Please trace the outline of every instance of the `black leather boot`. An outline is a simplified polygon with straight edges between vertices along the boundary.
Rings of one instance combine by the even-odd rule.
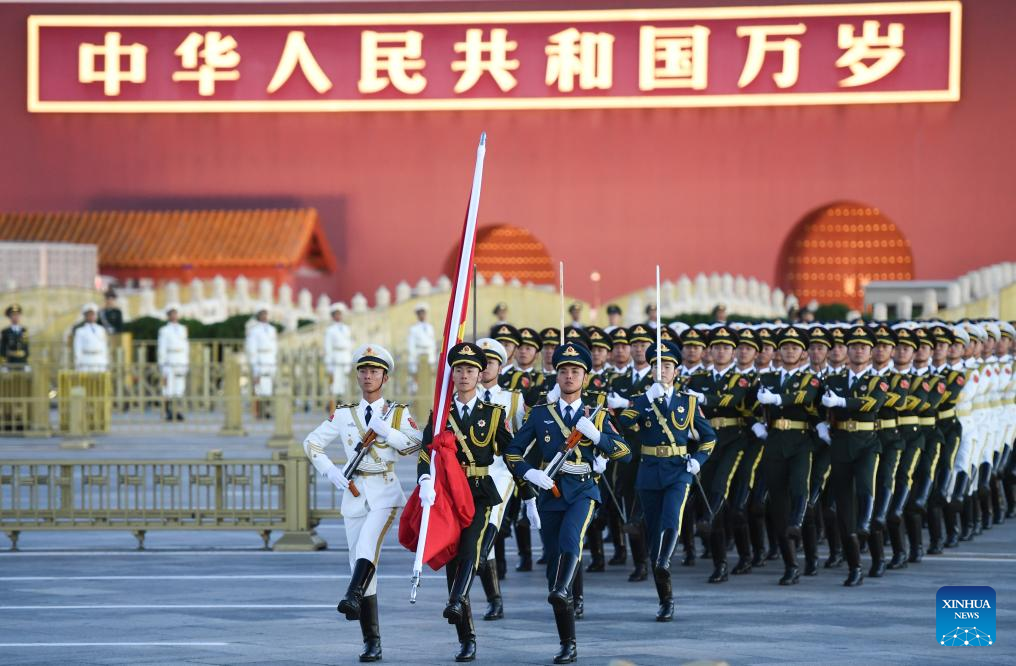
[[[867,537],[870,532],[871,521],[873,510],[873,496],[866,494],[858,494],[857,537]]]
[[[504,580],[506,576],[507,566],[505,546],[505,537],[503,533],[498,536],[494,543],[496,570],[498,580]]]
[[[174,417],[171,403],[172,401],[166,398],[165,403],[165,414],[164,418],[168,421],[172,421]]]
[[[574,580],[581,563],[580,557],[571,553],[561,553],[558,559],[557,571],[547,600],[554,608],[565,607],[573,610],[573,586]]]
[[[475,660],[476,656],[476,639],[475,630],[472,618],[471,609],[468,598],[464,605],[463,613],[460,621],[456,623],[456,627],[459,643],[459,650],[454,658],[456,662],[470,662]]]
[[[572,592],[574,612],[574,619],[579,620],[584,617],[584,588],[583,575],[580,558],[579,566],[576,571],[572,587]]]
[[[907,567],[907,559],[904,547],[903,531],[904,529],[902,521],[893,514],[889,520],[888,533],[893,553],[888,569],[893,570],[901,569]]]
[[[669,568],[657,567],[653,568],[654,581],[658,595],[659,605],[656,617],[656,621],[661,622],[669,622],[673,620],[674,605],[671,576]]]
[[[1000,481],[997,477],[993,477],[991,482],[990,491],[990,496],[992,512],[992,523],[995,525],[1000,525],[1004,523],[1005,517],[1002,506],[1002,493]]]
[[[614,551],[613,555],[608,562],[609,565],[616,566],[627,564],[627,549],[623,542],[620,545],[615,543],[614,546]]]
[[[746,519],[739,522],[736,520],[733,528],[733,534],[736,548],[739,558],[737,563],[731,571],[732,575],[743,575],[751,573],[752,567],[752,556],[749,529]]]
[[[830,554],[824,564],[824,568],[837,568],[843,564],[844,560],[841,532],[837,520],[835,508],[826,508],[823,512],[823,518],[826,525],[826,535]]]
[[[722,583],[728,581],[728,568],[726,558],[726,553],[727,539],[723,516],[717,516],[717,521],[710,526],[711,557],[714,565],[714,569],[708,580],[709,583]]]
[[[915,485],[911,493],[913,498],[910,506],[922,516],[926,513],[933,486],[933,479],[930,475],[914,482]]]
[[[804,576],[816,576],[818,573],[818,532],[815,515],[815,509],[810,504],[806,511],[804,521],[801,528],[801,537],[805,561]]]
[[[560,649],[553,659],[554,664],[575,663],[577,656],[575,618],[573,610],[570,606],[566,607],[560,607],[554,606],[554,614],[560,641]]]
[[[519,563],[515,570],[519,572],[527,572],[532,571],[533,564],[532,559],[531,536],[530,523],[526,520],[520,520],[516,522],[515,535],[519,558]]]
[[[787,586],[798,584],[800,576],[800,571],[797,560],[796,553],[796,545],[794,541],[784,536],[779,539],[778,546],[784,562],[785,568],[784,574],[779,581],[779,585]]]
[[[459,625],[463,620],[467,612],[469,590],[474,576],[474,571],[471,562],[460,562],[452,582],[448,603],[442,614],[447,619],[449,624]],[[470,626],[472,621],[470,618]]]
[[[503,606],[498,577],[496,573],[496,564],[489,559],[481,561],[480,569],[477,574],[481,582],[485,595],[488,606],[487,610],[483,617],[483,621],[495,621],[503,618]]]
[[[631,550],[635,568],[628,578],[628,582],[640,582],[648,579],[648,547],[644,530],[640,529],[629,534],[629,538],[631,545]]]
[[[922,517],[920,513],[914,512],[905,515],[907,533],[910,546],[910,552],[908,560],[911,563],[920,563],[923,559],[924,554],[922,528]]]
[[[770,514],[768,507],[765,513],[765,523],[768,545],[768,550],[765,557],[766,561],[773,561],[781,557],[778,536],[776,533],[775,523]]]
[[[891,490],[884,487],[879,487],[876,492],[876,498],[871,521],[871,528],[874,529],[884,530],[887,525],[887,519],[892,502],[893,494]]]
[[[786,530],[786,536],[790,539],[798,542],[801,538],[801,531],[807,508],[807,496],[805,495],[791,497],[790,513]]]
[[[382,654],[377,597],[375,594],[362,598],[360,610],[360,622],[363,639],[363,651],[359,656],[359,662],[374,662],[382,660]]]
[[[349,584],[345,596],[339,603],[337,607],[338,612],[344,614],[347,620],[359,620],[361,611],[361,605],[364,593],[375,571],[373,563],[369,560],[361,558],[356,560]]]
[[[848,565],[849,571],[847,579],[844,582],[844,586],[851,587],[860,586],[863,582],[863,575],[861,567],[860,552],[860,545],[856,534],[847,534],[843,542],[845,559]]]
[[[929,507],[927,517],[929,533],[929,547],[927,553],[930,555],[938,555],[943,553],[944,542],[942,529],[943,523],[943,511],[938,498],[935,498]]]
[[[947,502],[942,507],[942,512],[945,529],[945,539],[943,544],[944,548],[954,548],[958,546],[959,538],[959,534],[957,526],[957,512],[954,504]]]
[[[586,568],[586,572],[601,572],[605,571],[605,558],[603,532],[599,529],[591,529],[587,535],[591,556],[591,562]]]
[[[886,571],[887,565],[885,559],[884,536],[883,532],[873,527],[868,539],[869,549],[871,560],[871,566],[868,573],[868,577],[878,578],[882,577]]]
[[[967,495],[962,499],[962,509],[961,518],[962,530],[958,541],[969,541],[973,539],[974,533],[974,511],[975,501],[971,496]]]

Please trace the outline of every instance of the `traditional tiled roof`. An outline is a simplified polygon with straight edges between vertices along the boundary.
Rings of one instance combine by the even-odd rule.
[[[136,211],[104,211],[41,213],[0,213],[0,240],[94,244],[98,247],[99,263],[102,268],[255,267],[295,267],[307,263],[323,271],[336,270],[335,260],[323,232],[315,208],[301,209]]]

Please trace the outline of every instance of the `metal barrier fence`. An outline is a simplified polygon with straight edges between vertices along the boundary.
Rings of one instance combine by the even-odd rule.
[[[0,435],[45,436],[55,431],[65,434],[76,430],[69,420],[77,403],[84,414],[84,424],[76,429],[89,434],[129,431],[160,426],[167,413],[167,399],[162,396],[162,374],[156,363],[140,353],[132,363],[114,362],[107,373],[79,373],[43,363],[32,364],[30,371],[13,370],[0,373]],[[354,371],[350,371],[346,395],[332,396],[329,379],[316,349],[290,350],[280,354],[273,399],[254,398],[250,370],[242,354],[231,351],[229,346],[209,346],[192,344],[192,362],[188,370],[186,396],[173,400],[172,409],[184,416],[184,422],[174,422],[171,427],[178,431],[218,432],[224,435],[241,435],[250,430],[265,429],[284,410],[307,425],[323,417],[332,403],[354,401],[358,390]],[[406,363],[398,363],[385,391],[389,400],[410,404],[413,415],[425,422],[433,389],[434,371],[424,362],[414,378],[409,375]],[[85,387],[84,396],[74,396],[73,387]],[[227,354],[220,362],[211,358],[217,353]]]
[[[15,551],[22,531],[43,530],[130,530],[138,540],[138,549],[143,549],[147,530],[251,530],[260,534],[266,548],[277,550],[317,550],[327,545],[313,530],[323,518],[340,518],[338,492],[329,484],[319,489],[318,478],[298,445],[264,460],[224,460],[221,451],[210,451],[205,460],[105,460],[101,461],[65,460],[0,461],[0,528],[8,535]],[[270,546],[272,531],[286,532]]]

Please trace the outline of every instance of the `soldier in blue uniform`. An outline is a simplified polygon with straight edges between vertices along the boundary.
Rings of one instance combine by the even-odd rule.
[[[697,397],[675,391],[674,384],[681,356],[674,342],[663,342],[660,351],[660,381],[652,384],[645,393],[632,399],[630,406],[622,412],[620,419],[622,427],[639,435],[641,457],[635,485],[644,514],[653,566],[653,573],[659,598],[657,621],[672,621],[674,606],[670,570],[670,561],[679,538],[684,510],[696,474],[715,446],[716,434],[699,407]],[[657,358],[656,344],[652,344],[646,352],[647,358],[655,364]]]
[[[603,473],[609,460],[628,460],[631,451],[611,423],[604,409],[592,417],[593,408],[583,403],[582,389],[591,365],[591,355],[585,347],[573,342],[566,342],[555,350],[553,364],[557,371],[556,383],[560,396],[556,401],[535,406],[507,449],[505,461],[514,475],[540,489],[537,505],[541,522],[541,535],[546,548],[547,576],[550,592],[548,599],[554,610],[561,646],[554,663],[573,663],[577,655],[572,585],[581,562],[583,540],[596,506],[601,500],[597,482],[598,475]],[[525,459],[525,451],[532,443],[543,462],[549,462],[561,451],[573,430],[583,435],[577,445],[566,455],[564,464],[554,479]]]

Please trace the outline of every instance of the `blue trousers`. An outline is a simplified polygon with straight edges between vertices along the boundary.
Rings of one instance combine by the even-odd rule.
[[[540,533],[543,541],[547,566],[547,582],[552,585],[556,576],[559,554],[568,553],[581,557],[584,537],[593,515],[597,503],[594,499],[585,498],[568,505],[564,510],[554,510],[540,509],[541,526]]]
[[[639,500],[641,504],[649,538],[649,555],[651,564],[655,564],[659,555],[662,531],[668,529],[674,529],[680,534],[684,509],[690,490],[690,485],[684,482],[678,482],[663,489],[638,490]]]

